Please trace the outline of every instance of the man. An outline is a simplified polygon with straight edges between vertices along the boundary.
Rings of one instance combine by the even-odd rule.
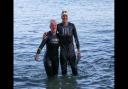
[[[67,73],[67,64],[69,63],[71,67],[72,71],[72,74],[76,76],[78,73],[77,69],[77,65],[76,60],[77,62],[80,57],[81,57],[80,54],[80,46],[78,38],[76,29],[74,24],[69,22],[68,21],[68,12],[66,11],[62,11],[61,16],[62,22],[57,25],[57,30],[59,35],[59,39],[62,45],[61,44],[60,51],[60,61],[62,73],[62,75],[66,75]],[[73,41],[73,37],[74,37],[77,49],[77,57],[76,57]]]
[[[57,24],[55,20],[51,20],[50,25],[51,31],[47,32],[47,37],[44,37],[44,38],[41,43],[37,51],[35,56],[35,60],[38,61],[39,57],[39,55],[41,51],[45,44],[46,44],[46,50],[44,58],[44,65],[46,72],[47,76],[49,77],[58,75],[59,60],[58,55],[59,41],[58,37],[56,33],[57,29]]]

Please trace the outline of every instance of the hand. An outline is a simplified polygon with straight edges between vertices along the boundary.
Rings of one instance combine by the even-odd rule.
[[[46,35],[49,33],[45,32],[43,35],[43,39],[47,39],[48,36]]]
[[[35,58],[34,57],[35,61],[40,61],[38,60],[39,58],[39,54],[37,54],[34,56]]]
[[[80,51],[77,51],[77,60],[79,61],[81,57]]]
[[[76,64],[78,64],[80,60],[81,56],[80,52],[77,51],[77,53]]]

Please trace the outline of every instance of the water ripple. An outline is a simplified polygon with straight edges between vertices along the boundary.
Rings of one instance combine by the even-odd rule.
[[[14,85],[14,89],[114,89],[114,12],[114,8],[113,4],[114,2],[110,0],[101,0],[103,1],[93,0],[57,0],[15,0],[14,5]],[[40,56],[40,60],[39,62],[35,62],[34,57],[36,51],[42,39],[43,33],[49,30],[50,30],[49,25],[49,20],[52,18],[56,19],[58,23],[61,22],[60,14],[62,10],[67,9],[69,12],[69,18],[70,22],[73,22],[76,26],[80,43],[81,54],[81,58],[78,65],[78,69],[79,75],[75,77],[71,75],[71,69],[72,68],[68,67],[68,75],[64,77],[61,74],[61,70],[59,67],[59,74],[57,78],[52,79],[48,79],[46,75],[43,63],[43,57],[45,49],[45,47],[42,51]]]

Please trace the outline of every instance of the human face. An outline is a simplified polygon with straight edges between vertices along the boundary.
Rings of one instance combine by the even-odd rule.
[[[53,22],[52,22],[50,26],[52,32],[56,32],[57,28],[57,23]]]
[[[61,17],[63,22],[66,23],[68,22],[68,16],[66,15],[64,15]]]

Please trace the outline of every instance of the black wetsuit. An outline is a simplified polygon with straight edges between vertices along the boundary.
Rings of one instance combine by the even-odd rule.
[[[67,74],[67,63],[69,62],[70,65],[72,70],[73,75],[77,75],[78,74],[77,70],[77,66],[75,62],[76,62],[76,57],[73,41],[73,37],[74,37],[77,49],[78,49],[80,48],[79,43],[79,42],[75,26],[73,23],[68,22],[68,25],[65,27],[63,24],[63,23],[58,24],[57,26],[57,30],[59,35],[59,39],[62,45],[61,44],[60,51],[60,61],[62,73],[63,75]]]
[[[59,41],[58,36],[57,35],[53,35],[50,30],[48,33],[48,38],[47,39],[43,39],[37,51],[37,54],[39,54],[46,43],[46,51],[44,57],[44,65],[46,72],[47,75],[49,76],[53,76],[58,74],[59,60],[58,55]]]

